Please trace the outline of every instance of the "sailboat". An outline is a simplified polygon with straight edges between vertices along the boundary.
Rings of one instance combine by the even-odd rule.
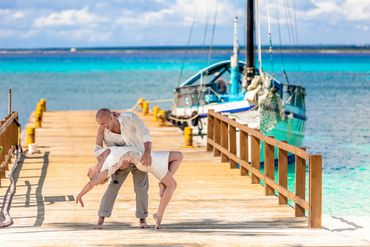
[[[209,109],[234,117],[239,122],[253,128],[258,129],[264,134],[300,147],[303,141],[306,117],[305,100],[305,88],[299,85],[294,85],[288,81],[284,83],[279,81],[270,74],[263,70],[261,59],[261,45],[259,28],[257,26],[258,50],[258,63],[255,62],[255,11],[254,0],[247,0],[246,62],[239,60],[239,50],[237,28],[237,16],[234,21],[234,36],[233,53],[230,60],[220,61],[210,65],[195,74],[183,82],[179,87],[175,88],[173,98],[173,106],[168,116],[168,120],[181,128],[192,126],[194,133],[205,134],[207,127],[207,113]],[[259,25],[258,15],[256,21]]]

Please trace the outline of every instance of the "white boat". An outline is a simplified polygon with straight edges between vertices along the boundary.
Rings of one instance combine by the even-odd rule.
[[[231,115],[239,122],[260,130],[263,134],[271,136],[297,146],[301,146],[303,141],[306,117],[305,100],[305,88],[299,85],[294,85],[289,82],[283,83],[279,81],[262,69],[261,54],[261,43],[258,44],[259,51],[258,64],[255,63],[254,52],[254,0],[247,0],[247,15],[253,15],[248,17],[247,32],[246,62],[239,61],[239,50],[237,30],[237,18],[235,18],[234,31],[234,47],[231,59],[215,63],[201,70],[186,80],[174,90],[174,103],[167,120],[182,128],[189,126],[193,127],[194,133],[205,134],[207,127],[207,113],[209,109]]]

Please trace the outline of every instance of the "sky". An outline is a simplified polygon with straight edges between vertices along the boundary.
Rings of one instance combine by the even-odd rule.
[[[240,45],[245,43],[244,21],[245,17],[245,1],[241,0],[56,0],[0,0],[0,48],[37,48],[60,47],[99,47],[122,46],[185,46],[189,41],[189,45],[232,45],[234,16],[239,16],[239,25],[238,32]],[[321,44],[362,45],[370,43],[370,0],[259,0],[259,7],[262,44],[268,44],[268,23],[270,23],[272,44],[295,45],[317,45]]]

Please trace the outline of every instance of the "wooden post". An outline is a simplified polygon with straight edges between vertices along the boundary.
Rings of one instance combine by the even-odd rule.
[[[273,180],[274,180],[274,146],[265,142],[264,145],[264,170],[265,176]],[[274,189],[266,183],[264,184],[265,190],[265,195],[268,196],[274,195]],[[270,138],[273,138],[271,135]]]
[[[228,123],[223,121],[221,121],[221,145],[224,149],[229,150],[228,147]],[[221,155],[221,162],[228,162],[228,155],[222,152]]]
[[[322,155],[310,155],[309,164],[309,228],[321,228],[322,220]]]
[[[236,128],[234,126],[230,125],[229,126],[229,133],[230,139],[229,148],[229,152],[235,155],[237,154],[236,137]],[[236,168],[237,163],[231,159],[230,160],[230,168],[232,169]]]
[[[221,123],[220,123],[221,121],[215,117],[214,122],[214,142],[218,144],[220,144],[220,139]],[[214,155],[215,156],[220,156],[221,154],[221,153],[217,148],[213,147]]]
[[[9,89],[8,94],[8,114],[11,115],[12,111],[12,91],[13,90]]]
[[[3,178],[5,178],[5,170],[2,166],[2,163],[4,159],[5,161],[6,150],[7,152],[6,145],[5,140],[6,140],[4,135],[6,134],[4,133],[0,135],[0,181]],[[0,121],[0,127],[3,123],[3,121]]]
[[[251,146],[252,166],[258,170],[260,170],[260,139],[254,136],[251,136]],[[252,181],[251,179],[252,184],[258,184],[260,183],[260,179],[256,176],[252,174]]]
[[[283,187],[283,188],[287,188],[287,184],[288,164],[288,155],[287,151],[284,150],[279,148],[278,151],[278,178],[279,185]],[[278,197],[279,205],[282,205],[287,204],[287,197],[279,193]],[[284,141],[282,142],[286,143],[288,142]]]
[[[244,132],[245,131],[240,130],[240,158],[244,161],[248,163],[248,154],[249,150],[248,137],[248,133]],[[248,170],[245,168],[241,166],[240,167],[240,172],[242,176],[248,176]]]
[[[208,140],[208,139],[214,140],[214,116],[210,114],[211,112],[211,110],[209,110],[208,115],[207,133],[207,140]],[[212,151],[213,147],[209,142],[208,144],[208,141],[207,142],[207,151]]]
[[[295,171],[296,175],[295,184],[295,195],[305,200],[305,191],[306,171],[306,160],[296,155],[295,160]],[[295,203],[295,216],[297,217],[301,217],[305,216],[305,209],[299,205]],[[305,150],[305,147],[301,149]]]

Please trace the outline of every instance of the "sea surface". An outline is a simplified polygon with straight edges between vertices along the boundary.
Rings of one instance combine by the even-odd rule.
[[[204,49],[192,50],[160,48],[156,49],[111,50],[107,49],[78,51],[72,53],[67,50],[13,50],[0,52],[0,119],[5,117],[7,110],[7,91],[11,87],[13,94],[13,110],[20,112],[20,123],[24,126],[40,98],[46,98],[48,110],[69,110],[88,109],[95,110],[102,107],[117,109],[124,109],[132,107],[139,96],[151,100],[172,98],[173,89],[195,72],[213,62],[230,58],[231,49],[216,49],[209,56],[209,50]],[[306,89],[306,98],[307,118],[304,144],[310,152],[323,154],[323,213],[339,216],[354,215],[358,216],[365,215],[370,216],[370,51],[365,52],[337,51],[333,52],[304,50],[298,53],[286,51],[282,53],[277,52],[273,54],[271,63],[269,54],[263,53],[263,68],[273,74],[283,82],[282,69],[286,71],[290,83],[303,85]],[[165,103],[160,106],[169,109],[170,103]],[[183,67],[183,72],[180,79],[180,72]],[[290,188],[294,186],[290,180]],[[241,53],[241,59],[245,58]]]

